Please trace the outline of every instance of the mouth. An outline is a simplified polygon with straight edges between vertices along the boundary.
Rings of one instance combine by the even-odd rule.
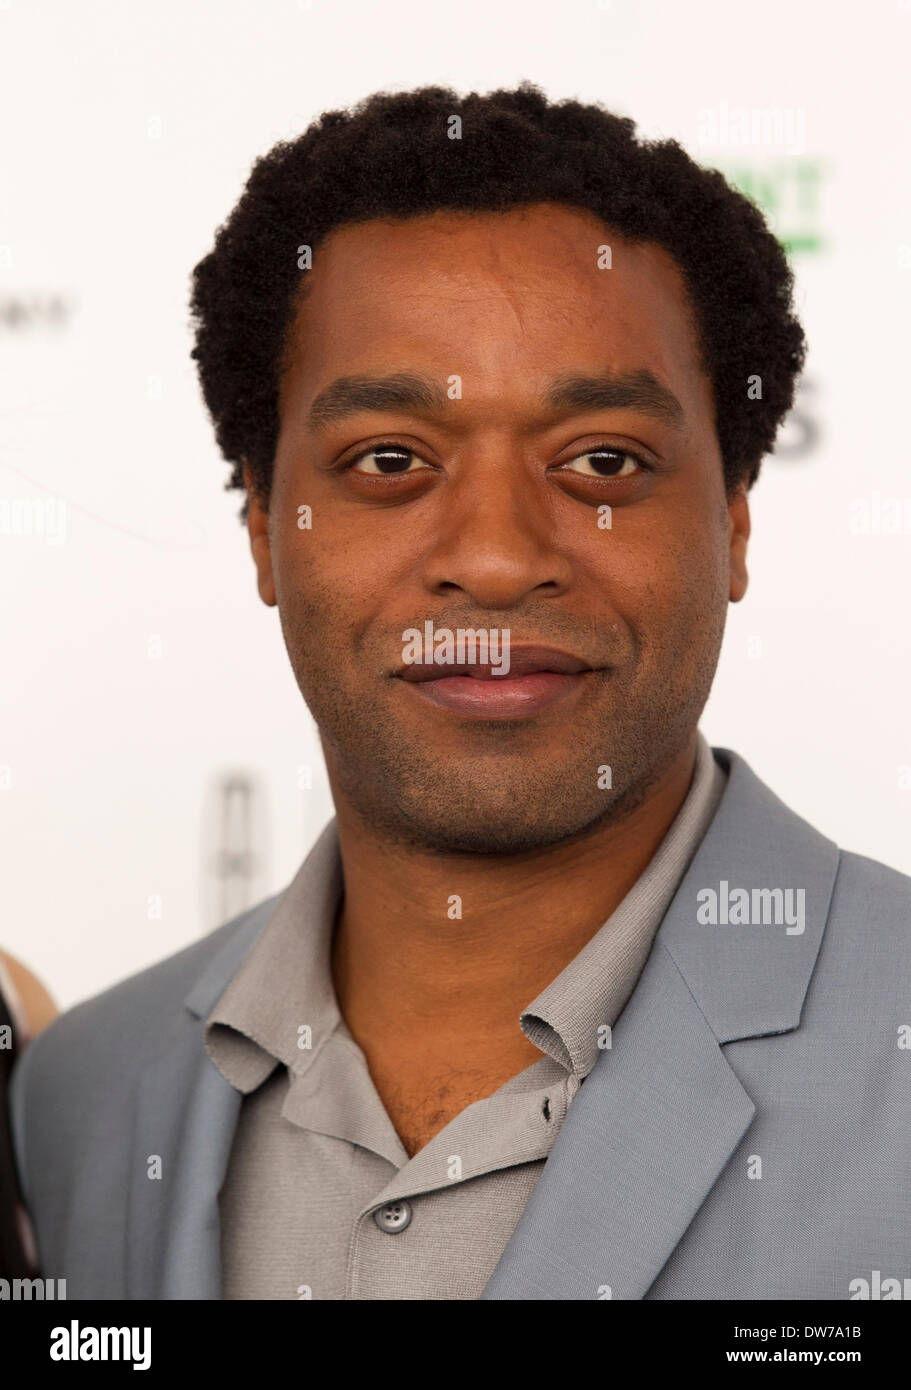
[[[576,691],[597,668],[575,656],[555,649],[530,647],[510,647],[508,665],[505,672],[495,664],[450,664],[416,663],[402,668],[394,674],[411,688],[417,697],[432,704],[472,718],[493,719],[516,718],[536,714]]]

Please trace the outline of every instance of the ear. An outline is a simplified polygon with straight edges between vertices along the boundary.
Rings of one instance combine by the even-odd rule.
[[[738,602],[744,597],[748,584],[748,575],[746,563],[747,544],[750,534],[750,515],[745,484],[740,484],[728,504],[730,564],[730,602]]]
[[[246,521],[250,543],[256,569],[258,591],[263,602],[269,606],[276,606],[275,586],[272,569],[271,552],[269,532],[269,513],[261,504],[254,487],[252,473],[248,462],[243,462],[243,474],[247,495],[247,517]]]

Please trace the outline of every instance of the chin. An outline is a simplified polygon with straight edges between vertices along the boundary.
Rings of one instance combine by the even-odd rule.
[[[584,836],[603,820],[605,808],[601,805],[597,812],[580,813],[572,817],[564,815],[558,820],[543,814],[539,818],[516,817],[514,804],[508,813],[484,813],[483,807],[476,807],[464,816],[453,815],[451,809],[447,813],[438,807],[417,811],[411,821],[387,827],[401,842],[436,853],[497,856],[530,854]]]

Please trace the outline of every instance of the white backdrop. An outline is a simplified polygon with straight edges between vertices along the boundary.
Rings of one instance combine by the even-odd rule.
[[[875,0],[860,8],[777,0],[756,6],[721,0],[562,0],[558,3],[298,0],[0,0],[0,554],[3,586],[0,763],[3,907],[0,936],[68,1006],[191,941],[233,908],[283,888],[332,810],[316,736],[289,669],[275,613],[257,599],[246,541],[189,360],[188,276],[237,198],[254,158],[329,108],[346,106],[374,91],[434,83],[484,91],[530,78],[552,96],[598,100],[751,185],[792,250],[810,351],[800,405],[752,495],[751,588],[732,610],[719,672],[702,727],[712,743],[736,748],[785,801],[842,844],[911,873],[911,650],[907,619],[911,517],[907,415],[911,238],[910,3]],[[218,793],[218,780],[235,773],[235,791]]]

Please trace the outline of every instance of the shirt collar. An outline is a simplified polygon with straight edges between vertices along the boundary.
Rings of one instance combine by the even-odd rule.
[[[281,1062],[301,1077],[334,1033],[351,1038],[338,1007],[331,975],[330,950],[343,884],[336,819],[331,820],[310,851],[245,960],[212,1009],[205,1023],[205,1047],[212,1061],[235,1088],[245,1094],[254,1091]],[[726,780],[702,734],[698,733],[695,772],[682,807],[644,873],[587,945],[520,1015],[519,1024],[535,1046],[582,1079],[592,1069],[606,1038],[602,1025],[613,1025],[633,990],[657,930],[681,878],[714,813]]]
[[[520,1026],[534,1044],[582,1079],[594,1066],[601,1050],[610,1046],[610,1032],[636,985],[658,929],[683,876],[712,819],[727,780],[703,735],[698,730],[695,766],[688,793],[654,856],[634,885],[588,943],[520,1015]]]
[[[205,1026],[205,1046],[214,1063],[235,1088],[247,1094],[261,1084],[278,1063],[284,1063],[293,1072],[302,1075],[336,1029],[344,1026],[337,1004],[330,968],[331,941],[343,883],[336,819],[329,822],[301,866],[245,960],[209,1014]]]

